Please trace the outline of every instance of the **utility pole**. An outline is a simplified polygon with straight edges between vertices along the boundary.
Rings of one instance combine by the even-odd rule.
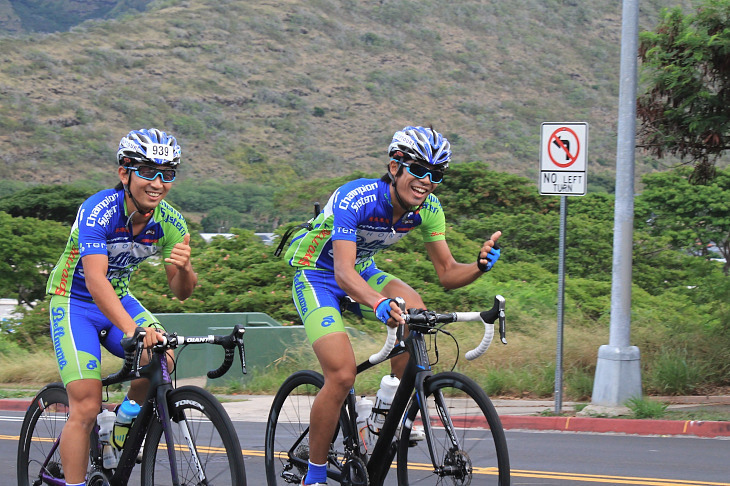
[[[632,264],[634,178],[638,52],[638,0],[623,0],[620,69],[616,185],[611,306],[609,343],[599,348],[592,400],[593,405],[613,407],[623,406],[631,397],[642,397],[640,358],[639,348],[630,345]]]

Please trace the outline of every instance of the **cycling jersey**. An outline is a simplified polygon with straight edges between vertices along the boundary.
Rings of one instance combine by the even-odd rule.
[[[429,194],[422,206],[415,212],[407,212],[399,221],[393,221],[393,205],[390,199],[390,184],[379,179],[358,179],[345,184],[335,191],[320,214],[313,220],[311,230],[302,230],[296,234],[286,254],[286,258],[292,267],[304,269],[316,269],[334,271],[332,248],[332,241],[337,240],[353,241],[357,243],[356,268],[359,272],[373,263],[373,256],[378,252],[394,244],[419,225],[425,242],[445,240],[445,218],[440,202],[435,195]]]
[[[93,300],[86,285],[81,258],[86,255],[97,254],[108,255],[107,278],[120,298],[127,295],[131,275],[141,262],[152,256],[161,254],[164,259],[169,257],[175,244],[182,242],[187,230],[186,222],[180,213],[164,200],[156,207],[146,226],[132,239],[131,224],[128,220],[123,189],[108,189],[91,196],[79,208],[65,249],[49,277],[47,288],[49,294],[81,299],[89,301]]]

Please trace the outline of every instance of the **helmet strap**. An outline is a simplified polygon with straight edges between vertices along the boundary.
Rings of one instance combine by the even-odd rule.
[[[402,158],[391,157],[391,158],[387,166],[387,173],[389,178],[392,185],[395,185],[396,178],[393,175],[390,170],[390,162],[395,162],[399,164],[399,171],[401,167],[400,162],[401,164]]]
[[[396,183],[397,178],[391,174],[390,170],[390,166],[388,166],[388,173],[390,177],[392,186],[393,186],[394,190],[395,197],[400,207],[407,212],[415,212],[419,211],[423,204],[422,203],[415,207],[407,205],[402,199],[399,194],[398,189]],[[392,157],[391,161],[399,162],[399,172],[402,168],[402,165],[400,165],[401,160]]]
[[[132,171],[128,171],[128,180],[124,187],[125,192],[130,198],[135,206],[135,210],[130,214],[129,219],[130,222],[135,213],[140,214],[143,218],[147,218],[151,216],[154,211],[154,208],[147,210],[143,210],[138,203],[136,199],[132,194],[129,186],[131,183]]]

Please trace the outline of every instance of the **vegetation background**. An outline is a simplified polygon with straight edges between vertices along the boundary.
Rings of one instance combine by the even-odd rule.
[[[9,323],[0,342],[1,359],[9,364],[51,355],[43,288],[45,271],[57,262],[79,202],[96,190],[114,184],[117,141],[132,128],[156,126],[176,134],[183,148],[183,170],[168,198],[189,218],[193,231],[230,231],[238,236],[206,243],[196,235],[194,263],[202,278],[194,297],[183,303],[167,297],[163,272],[154,264],[143,265],[131,289],[154,312],[213,312],[264,311],[285,323],[298,322],[289,294],[291,271],[253,232],[282,231],[310,217],[314,200],[324,202],[336,186],[356,176],[377,176],[384,170],[386,148],[394,131],[408,124],[432,124],[451,140],[456,162],[438,192],[447,213],[449,244],[460,261],[472,261],[482,239],[496,229],[504,231],[504,256],[494,271],[467,288],[446,292],[437,284],[435,274],[415,235],[379,258],[378,264],[415,286],[435,310],[472,310],[489,304],[495,292],[507,296],[511,345],[496,348],[478,363],[457,363],[494,395],[550,396],[553,392],[557,280],[558,198],[537,195],[540,122],[585,121],[590,124],[588,196],[570,199],[567,258],[565,359],[567,395],[577,399],[590,396],[598,346],[607,343],[610,305],[616,116],[621,18],[621,1],[527,0],[497,3],[388,0],[240,2],[228,0],[175,0],[112,2],[0,2],[0,107],[0,271],[0,294],[34,306],[19,322]],[[637,151],[632,340],[641,350],[645,391],[652,394],[719,393],[730,385],[730,323],[728,267],[712,259],[712,242],[727,241],[728,172],[721,169],[713,186],[689,187],[677,160],[660,161]],[[640,26],[652,29],[665,6],[690,6],[690,2],[642,1]],[[271,392],[288,369],[302,364],[291,356],[253,387]],[[52,365],[48,374],[13,375],[15,380],[40,381],[55,379]],[[70,18],[84,19],[96,5],[96,16],[76,25]]]

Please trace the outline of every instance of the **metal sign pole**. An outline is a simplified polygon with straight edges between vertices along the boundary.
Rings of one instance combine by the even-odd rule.
[[[588,124],[584,122],[564,123],[546,122],[541,124],[540,161],[540,172],[538,188],[541,195],[560,195],[560,219],[557,317],[558,317],[554,393],[555,397],[555,413],[559,415],[562,411],[563,385],[563,342],[565,278],[565,241],[566,237],[568,196],[581,196],[586,194]]]
[[[565,247],[567,216],[567,210],[568,200],[567,196],[561,196],[560,201],[560,218],[559,241],[558,293],[557,308],[557,342],[554,397],[555,395],[555,413],[559,415],[562,411],[563,368],[563,328],[564,304],[565,282]]]

